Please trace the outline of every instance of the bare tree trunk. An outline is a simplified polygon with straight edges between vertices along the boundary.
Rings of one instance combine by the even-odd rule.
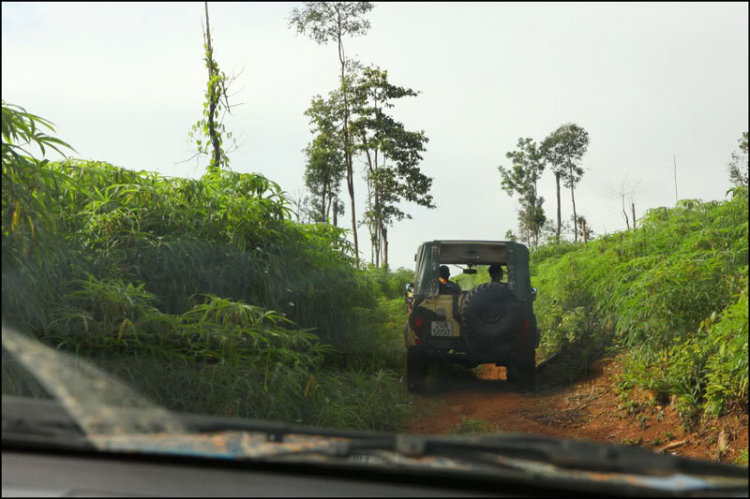
[[[374,175],[377,169],[377,149],[375,149],[375,156],[374,163],[369,149],[366,134],[362,133],[361,137],[367,159],[369,174],[367,181],[368,191],[368,206],[372,209],[372,200],[375,196],[375,209],[374,211],[376,215],[373,223],[368,224],[372,244],[371,251],[371,260],[377,266],[379,266],[380,250],[377,216],[377,183],[375,182]],[[374,186],[375,194],[373,197],[373,187]],[[373,226],[375,229],[373,233]]]
[[[355,261],[359,263],[358,239],[356,223],[356,212],[354,188],[353,168],[351,155],[349,134],[348,129],[348,121],[349,117],[348,98],[346,89],[345,70],[345,58],[342,40],[340,34],[338,40],[339,52],[339,56],[341,64],[341,82],[344,99],[344,124],[343,124],[345,144],[345,157],[347,169],[347,185],[351,202],[351,212],[352,230],[354,241],[355,257]],[[341,21],[339,17],[339,33],[341,33]]]
[[[571,165],[569,168],[570,174],[569,172],[570,177],[569,179],[570,183],[570,187],[572,199],[574,228],[574,242],[577,242],[578,234],[578,219],[576,210],[576,206],[574,194],[574,179],[572,167]]]
[[[555,172],[556,185],[557,203],[557,222],[556,235],[559,241],[561,231],[561,210],[560,187],[560,176],[561,176],[559,172]]]
[[[633,223],[633,228],[635,231],[636,227],[636,215],[634,202],[631,200],[632,219]]]
[[[384,226],[381,229],[383,236],[384,259],[384,268],[388,270],[388,245],[387,230]]]
[[[326,215],[326,186],[324,182],[323,188],[321,204],[321,216],[322,220],[326,223],[328,223],[328,221]]]
[[[337,227],[338,211],[338,199],[336,195],[333,200],[333,225]]]
[[[573,207],[574,229],[574,242],[577,242],[578,233],[578,229],[577,228],[578,224],[575,222],[579,219],[577,219],[576,207],[574,193],[574,189],[575,188],[571,187],[572,203]]]
[[[624,199],[624,195],[621,195],[622,205],[622,211],[626,222],[627,230],[631,229],[630,228],[630,226],[628,218],[627,213],[625,210]]]
[[[380,265],[380,254],[382,247],[382,230],[380,218],[379,193],[379,182],[376,176],[374,183],[374,202],[375,224],[376,229],[377,233],[376,235],[378,250],[378,254],[376,258],[376,266],[379,267]]]
[[[331,208],[333,201],[332,189],[329,189],[329,191],[327,203],[325,209],[325,215],[326,223],[328,223],[331,213]]]
[[[588,240],[587,237],[586,227],[586,223],[585,219],[582,219],[581,221],[582,233],[583,240],[585,245],[587,245]]]

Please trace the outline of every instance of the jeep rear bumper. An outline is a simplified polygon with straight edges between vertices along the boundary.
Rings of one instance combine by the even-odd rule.
[[[507,365],[515,361],[517,354],[515,347],[510,345],[505,347],[500,346],[491,352],[479,354],[469,352],[463,339],[459,338],[451,339],[442,338],[438,339],[429,338],[423,345],[409,347],[410,349],[426,360],[443,363],[455,363],[467,365],[474,365],[490,363],[502,365]]]
[[[469,351],[463,337],[439,338],[427,337],[421,344],[407,347],[424,358],[431,361],[471,365],[492,363],[506,366],[514,362],[518,356],[518,347],[513,344],[498,345],[490,351],[483,353],[474,353]],[[533,348],[538,349],[540,342],[540,328],[534,328],[532,335]]]

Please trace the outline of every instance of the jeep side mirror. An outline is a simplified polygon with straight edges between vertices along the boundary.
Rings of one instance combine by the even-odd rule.
[[[536,287],[532,287],[531,292],[531,300],[534,301],[536,300],[537,296],[537,289]]]

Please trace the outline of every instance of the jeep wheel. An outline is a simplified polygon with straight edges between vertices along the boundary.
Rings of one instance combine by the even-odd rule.
[[[425,380],[427,372],[428,362],[420,353],[413,349],[407,349],[407,362],[406,373],[407,389],[412,392],[421,392],[424,388]]]

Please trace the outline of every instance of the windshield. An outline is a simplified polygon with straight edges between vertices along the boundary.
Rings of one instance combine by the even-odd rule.
[[[455,264],[449,264],[452,276],[455,274],[451,279],[458,283],[463,291],[469,291],[481,284],[492,282],[498,282],[507,284],[508,278],[507,266],[499,265],[503,271],[497,275],[495,279],[489,274],[489,265],[472,266],[470,269],[467,265]]]
[[[2,241],[3,401],[54,400],[86,435],[126,436],[152,432],[188,434],[203,426],[226,432],[232,425],[187,423],[177,414],[250,420],[303,428],[458,438],[469,435],[528,436],[642,447],[656,454],[747,466],[748,435],[748,5],[739,4],[419,4],[348,2],[213,4],[2,3]]]

